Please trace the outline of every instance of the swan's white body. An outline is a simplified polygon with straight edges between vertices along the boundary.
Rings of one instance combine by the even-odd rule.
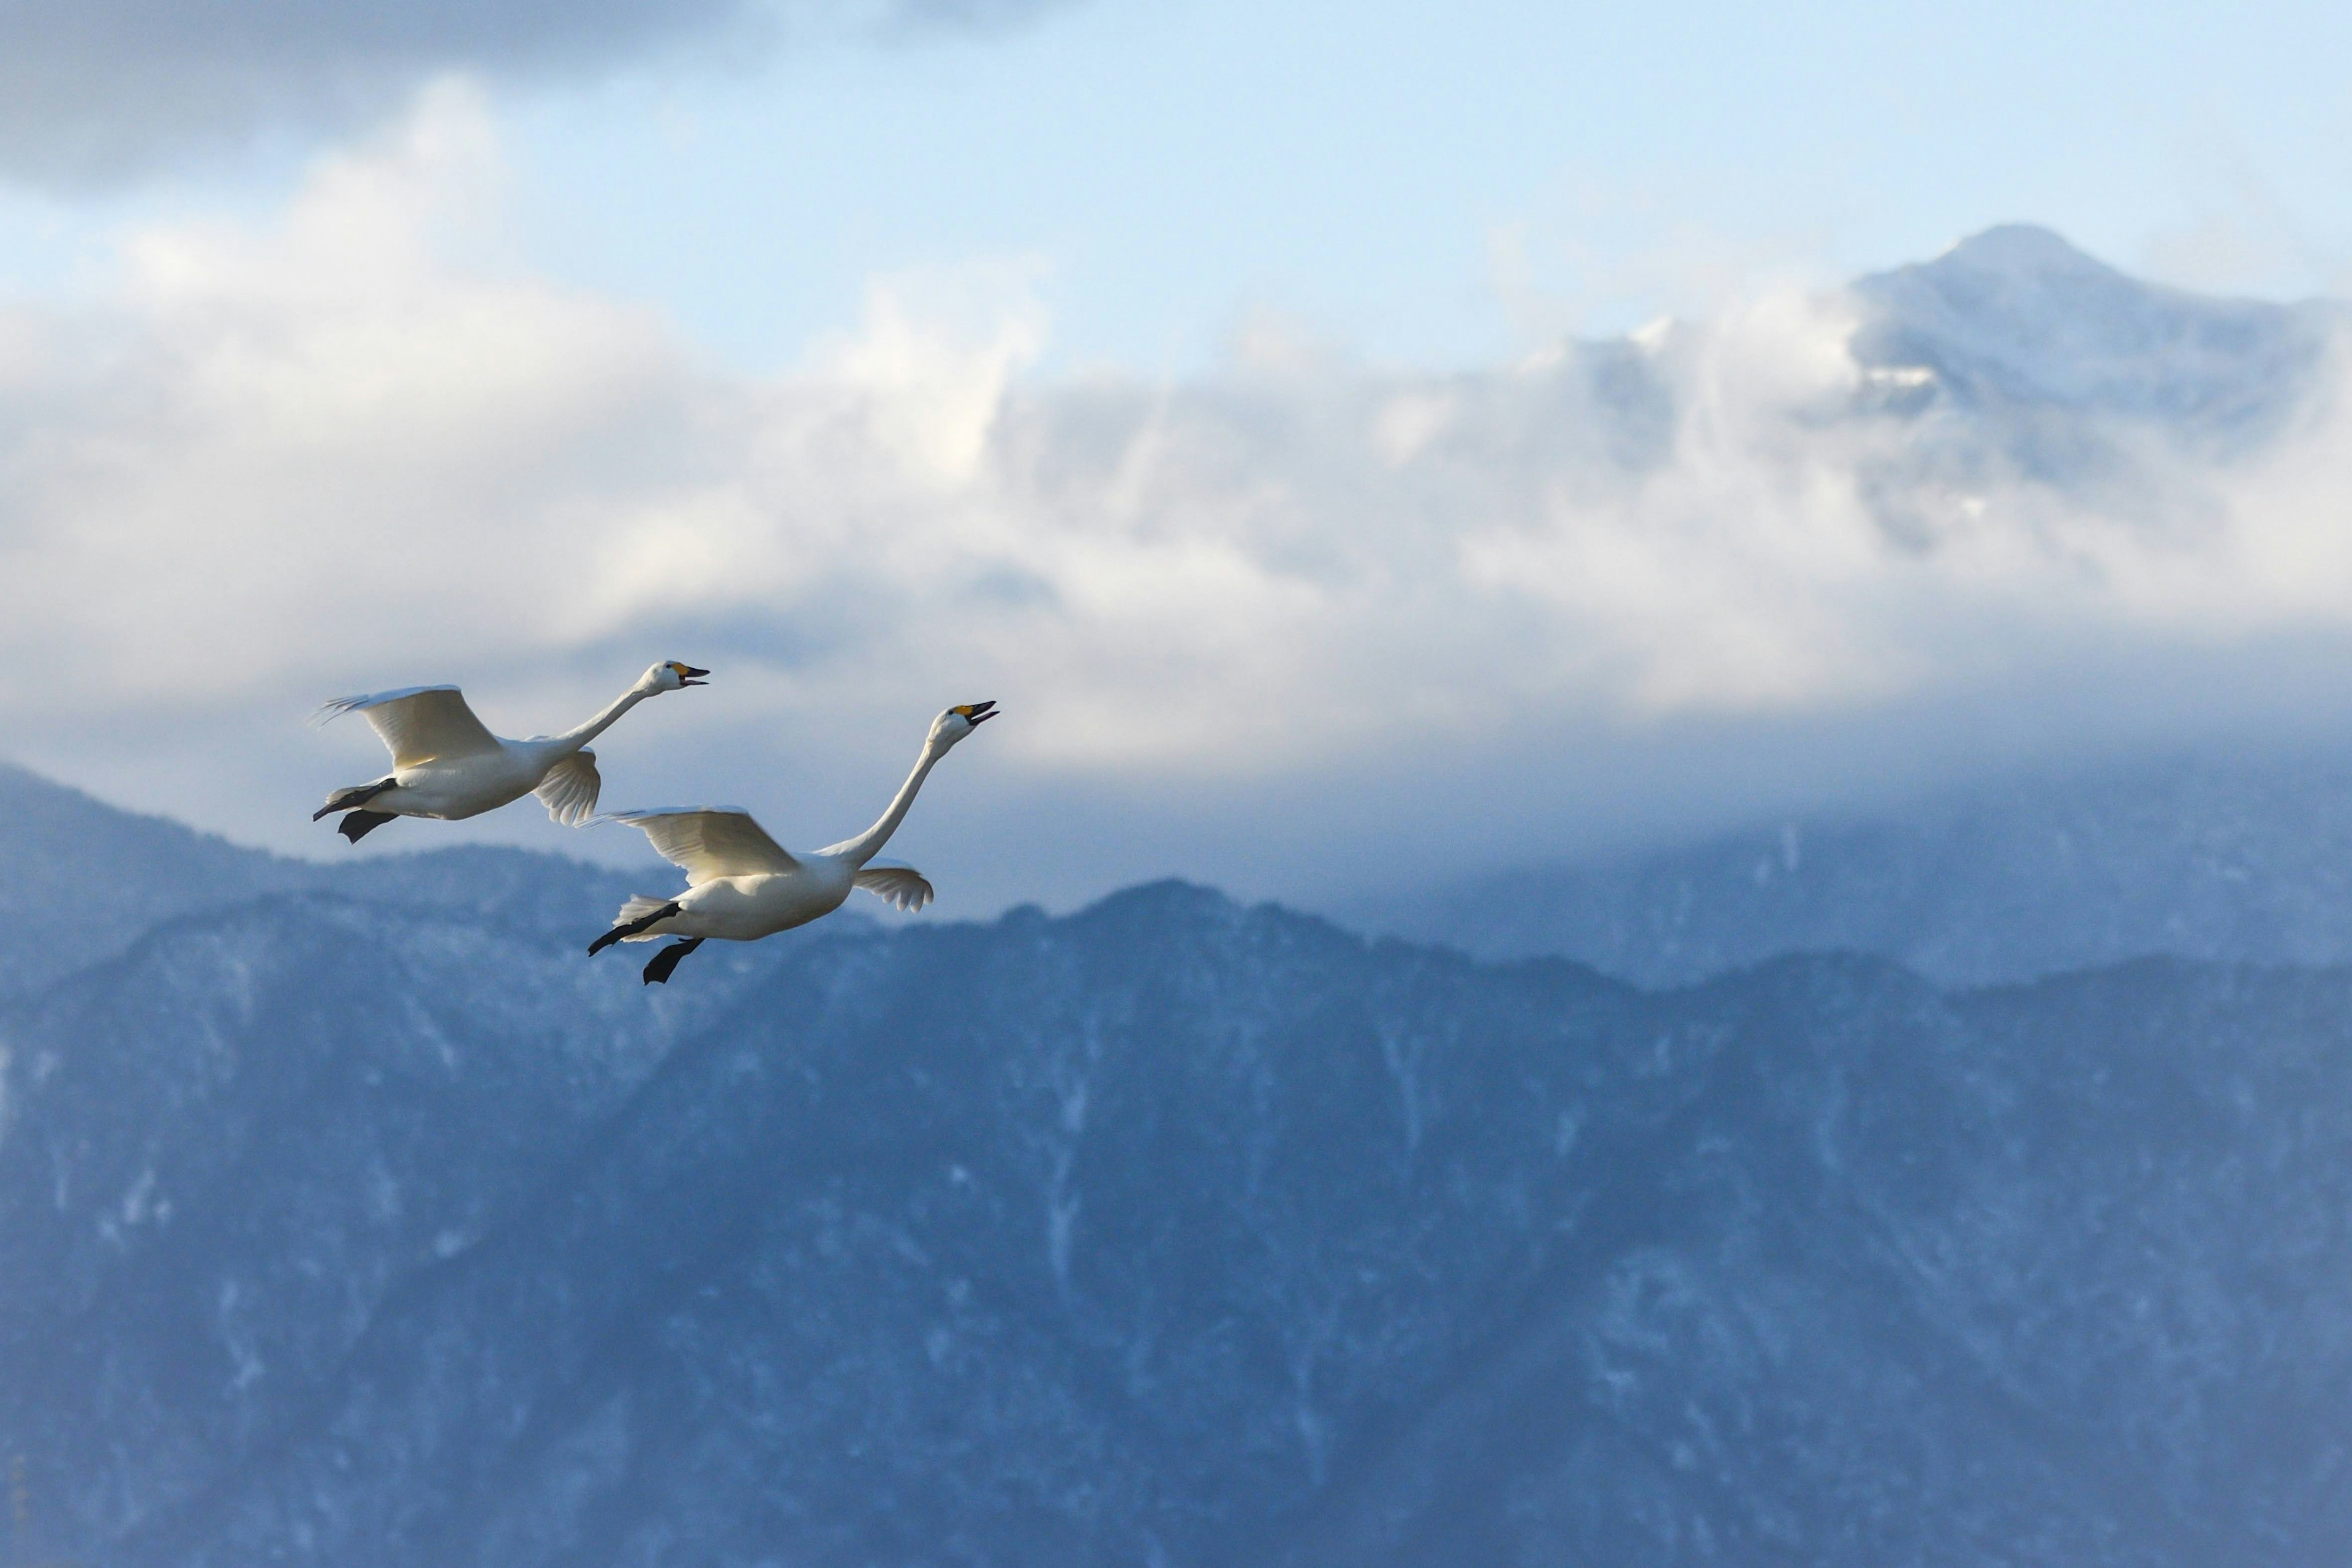
[[[511,740],[497,737],[474,715],[456,686],[420,687],[337,700],[321,706],[313,721],[322,723],[349,711],[362,713],[394,756],[394,772],[382,781],[336,791],[314,817],[351,810],[343,829],[353,840],[390,816],[462,821],[536,793],[558,823],[582,826],[593,817],[602,783],[587,744],[632,708],[651,696],[702,683],[691,678],[709,673],[675,661],[651,667],[635,684],[588,721],[559,735]]]
[[[667,935],[753,942],[809,922],[839,909],[855,887],[868,886],[901,909],[920,909],[932,899],[932,888],[910,867],[863,867],[836,850],[792,852],[782,849],[740,807],[710,806],[615,814],[613,819],[645,830],[658,853],[688,871],[689,887],[674,900],[638,895],[625,905],[618,919],[624,923],[675,903],[677,911],[619,940],[647,942]],[[701,847],[715,840],[727,847],[716,856]]]
[[[590,948],[592,953],[614,942],[647,942],[665,937],[751,942],[808,923],[840,908],[854,889],[866,889],[903,910],[920,910],[934,897],[930,884],[911,867],[874,863],[874,858],[899,826],[928,773],[947,751],[992,716],[992,702],[952,708],[938,718],[913,770],[880,819],[857,837],[816,851],[785,851],[740,807],[712,806],[625,812],[610,817],[645,831],[656,851],[688,873],[688,888],[673,899],[635,896],[620,910],[614,927]],[[648,966],[648,979],[667,979],[667,966]]]

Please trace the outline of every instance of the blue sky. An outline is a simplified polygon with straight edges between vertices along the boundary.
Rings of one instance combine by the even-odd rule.
[[[572,723],[658,657],[716,668],[714,687],[635,714],[604,749],[608,807],[723,798],[761,808],[788,842],[825,842],[863,826],[940,706],[989,697],[1006,709],[924,803],[907,849],[971,912],[1173,872],[1290,898],[1506,865],[1931,786],[1970,770],[2336,721],[2335,672],[2352,647],[2352,448],[2333,338],[2263,443],[2224,450],[2111,410],[2063,414],[2095,464],[2055,479],[1961,401],[1896,417],[1853,345],[1859,305],[1838,286],[2004,221],[2037,220],[2142,277],[2275,299],[2342,292],[2352,247],[2352,21],[2320,6],[1613,7],[928,0],[480,0],[461,11],[100,0],[0,14],[0,654],[28,668],[72,649],[73,677],[0,692],[10,755],[108,795],[292,852],[323,853],[310,808],[380,764],[363,731],[305,731],[299,716],[340,692],[457,680],[504,733]],[[446,831],[378,834],[364,853],[484,837],[642,859],[634,841],[555,829],[516,808]]]
[[[1658,310],[1696,308],[1761,273],[1824,281],[1931,255],[1966,232],[2020,218],[2050,224],[2111,259],[2209,286],[2309,293],[2329,283],[2352,239],[2352,110],[2339,86],[2352,56],[2352,22],[2341,7],[1996,4],[1958,7],[1696,3],[1586,7],[1522,4],[1316,5],[1236,0],[1102,0],[1050,14],[1013,34],[883,48],[819,47],[737,79],[668,74],[518,106],[535,254],[602,287],[662,298],[707,341],[751,360],[783,355],[850,310],[866,273],[976,257],[1034,259],[1065,359],[1181,370],[1213,358],[1241,314],[1271,309],[1377,356],[1439,364],[1489,360],[1550,329],[1621,330]]]
[[[1213,363],[1254,317],[1273,312],[1370,356],[1431,365],[1486,363],[1565,331],[1617,331],[1665,310],[1694,311],[1760,279],[1824,282],[1930,255],[1960,236],[2004,220],[2042,221],[2118,264],[2190,285],[2286,296],[2332,289],[2352,260],[2352,18],[2341,7],[1991,4],[1962,7],[1681,3],[1581,8],[1493,0],[1448,5],[1313,5],[1271,0],[1087,0],[982,29],[810,29],[784,43],[697,37],[584,69],[495,79],[519,243],[534,268],[602,290],[656,302],[712,352],[747,369],[778,366],[853,320],[872,275],[979,263],[1027,279],[1053,318],[1045,370],[1103,364],[1178,373]],[[190,206],[251,210],[292,186],[311,138],[265,118],[253,136],[167,150],[127,188],[54,188],[0,200],[0,255],[20,287],[88,268],[125,218]]]

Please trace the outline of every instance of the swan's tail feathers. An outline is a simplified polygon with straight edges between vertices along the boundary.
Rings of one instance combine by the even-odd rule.
[[[533,793],[546,807],[551,818],[561,825],[576,827],[585,826],[593,818],[602,784],[593,752],[583,749],[556,764]]]
[[[592,956],[618,942],[656,940],[643,934],[648,927],[681,911],[676,901],[639,895],[631,897],[622,908],[613,927],[592,942],[587,951]]]
[[[355,844],[373,829],[395,819],[395,814],[362,810],[350,811],[339,825],[339,831],[350,841]]]
[[[919,910],[934,899],[934,889],[925,878],[912,868],[901,865],[877,863],[862,868],[855,875],[855,886],[873,893],[901,911],[909,912]]]
[[[643,973],[643,984],[667,984],[681,960],[698,947],[705,939],[697,937],[679,940],[664,948],[648,962]]]
[[[652,896],[635,895],[627,900],[616,918],[616,923],[641,922],[646,917],[657,910],[664,914],[677,912],[679,907],[675,901]]]
[[[336,812],[356,808],[394,785],[397,780],[389,776],[370,784],[348,787],[335,791],[312,816],[314,823]]]

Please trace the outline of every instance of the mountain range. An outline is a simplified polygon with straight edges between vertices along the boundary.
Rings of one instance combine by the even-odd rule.
[[[0,770],[0,1562],[141,1568],[778,1568],[788,1565],[1938,1565],[2137,1568],[2336,1563],[2351,1556],[2352,934],[2345,761],[2289,752],[2133,760],[1979,785],[1866,814],[1815,814],[1630,857],[1370,898],[1343,923],[1163,881],[1058,916],[1023,907],[988,921],[835,920],[751,947],[712,943],[666,988],[580,950],[625,893],[666,884],[534,853],[468,848],[319,865],[265,855]],[[2221,448],[2255,439],[2325,333],[2319,313],[2139,290],[2024,229],[1857,287],[1889,416],[1968,422],[2005,462],[2084,458],[2067,422],[2094,406]]]
[[[1885,955],[1937,982],[1974,986],[2160,954],[2280,965],[2352,963],[2352,758],[2333,748],[2212,755],[2180,754],[2018,773],[1867,812],[1815,811],[1681,845],[1577,864],[1530,867],[1354,901],[1339,911],[1349,922],[1497,960],[1554,954],[1650,985],[1683,984],[1797,952],[1847,951]]]
[[[558,857],[481,847],[322,864],[247,848],[163,817],[124,812],[20,768],[0,763],[0,900],[24,916],[0,931],[0,999],[35,995],[61,977],[119,956],[143,934],[168,921],[274,897],[314,893],[478,916],[539,931],[572,931],[607,914],[644,880]]]
[[[2352,974],[2158,957],[1992,990],[1942,990],[1883,957],[1789,956],[1679,990],[1647,991],[1557,958],[1495,966],[1173,883],[1136,889],[1059,920],[1023,909],[985,925],[846,926],[711,953],[664,990],[578,952],[611,875],[536,855],[467,849],[326,872],[267,860],[63,797],[93,853],[182,850],[222,889],[224,863],[288,881],[169,910],[111,953],[0,1009],[0,1446],[22,1464],[20,1559],[145,1564],[1738,1563],[2137,1564],[2332,1560],[2352,1542],[2340,1203],[2352,1166]]]

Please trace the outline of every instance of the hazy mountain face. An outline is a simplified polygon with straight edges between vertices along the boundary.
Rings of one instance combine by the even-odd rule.
[[[0,928],[0,996],[26,994],[122,949],[156,921],[198,908],[230,903],[300,882],[309,868],[232,845],[162,818],[132,816],[13,766],[0,763],[0,902],[16,916]]]
[[[1164,884],[1071,916],[707,947],[666,992],[499,908],[430,914],[407,902],[291,894],[165,923],[116,959],[0,1016],[0,1444],[24,1460],[33,1554],[151,1564],[1689,1563],[2116,1564],[2336,1560],[2352,1542],[2342,1390],[2352,1366],[2334,1194],[2352,1173],[2352,979],[2157,963],[2014,990],[1949,996],[1870,960],[1797,959],[1691,992],[1649,995],[1564,963],[1496,969]]]
[[[2352,962],[2352,762],[2337,753],[2209,760],[2164,759],[2065,775],[2017,778],[1872,816],[1802,817],[1684,847],[1592,864],[1514,871],[1406,895],[1365,900],[1346,912],[1370,925],[1495,959],[1556,953],[1650,984],[1681,984],[1785,953],[1828,951],[1881,952],[1943,983],[1982,984],[2160,953],[2279,964]]]
[[[0,763],[0,903],[18,915],[0,929],[0,998],[34,994],[60,977],[117,956],[160,921],[230,908],[260,897],[306,891],[338,893],[432,911],[485,916],[508,924],[593,936],[607,913],[638,886],[667,885],[673,875],[666,867],[631,877],[541,855],[478,848],[319,864],[249,850],[166,819],[127,813],[18,768]]]

